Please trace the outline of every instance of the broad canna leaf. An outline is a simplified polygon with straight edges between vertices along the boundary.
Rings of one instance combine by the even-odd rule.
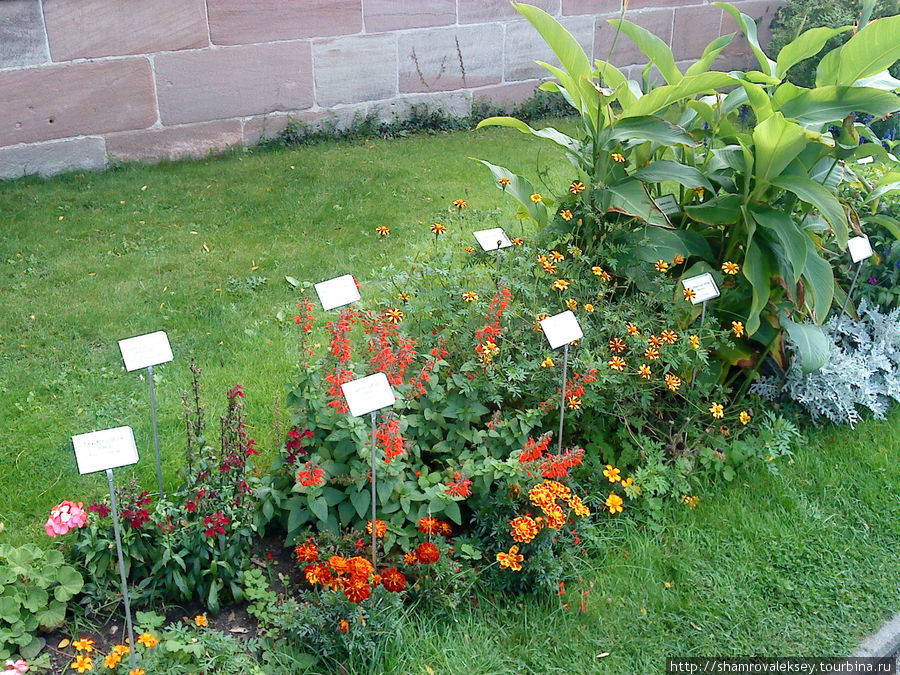
[[[787,121],[780,112],[776,112],[763,122],[757,125],[753,132],[752,136],[755,148],[755,176],[758,183],[769,183],[774,178],[778,176],[803,149],[807,142],[806,134],[803,128],[794,123]]]
[[[900,191],[900,173],[892,172],[883,176],[876,184],[874,190],[866,196],[865,203],[873,201],[886,195]]]
[[[831,344],[821,327],[815,324],[794,322],[782,312],[779,316],[781,323],[787,331],[790,342],[796,349],[801,361],[802,372],[806,374],[816,371],[827,363],[830,357]]]
[[[656,88],[646,94],[631,105],[623,107],[620,117],[625,118],[651,115],[666,108],[676,102],[704,93],[712,92],[719,88],[735,84],[737,80],[729,74],[714,71],[691,76],[686,76],[676,85],[664,85]]]
[[[727,12],[733,17],[745,35],[750,46],[760,65],[760,70],[770,75],[775,75],[776,70],[776,66],[775,62],[768,58],[760,46],[757,36],[756,24],[753,18],[741,12],[731,4],[724,2],[714,2],[713,4]]]
[[[852,113],[866,113],[880,117],[900,110],[900,98],[890,92],[868,87],[830,86],[822,86],[805,92],[781,105],[780,111],[785,117],[793,119],[805,126],[817,126],[840,121]]]
[[[817,74],[816,85],[851,85],[860,79],[875,75],[889,68],[900,59],[900,15],[882,18],[867,24],[846,42],[839,50],[833,81],[820,81]]]
[[[749,210],[757,225],[779,242],[784,255],[787,259],[778,267],[791,271],[792,275],[788,282],[791,287],[795,286],[806,266],[807,248],[808,235],[795,224],[790,215],[763,204],[753,204]]]
[[[746,323],[747,334],[752,335],[760,328],[760,314],[768,302],[771,294],[771,280],[774,271],[771,252],[758,239],[754,239],[748,246],[746,252],[742,269],[743,274],[751,284],[752,292],[752,297],[750,309]]]
[[[611,18],[608,22],[630,38],[657,68],[668,84],[673,85],[681,81],[683,76],[676,65],[672,51],[664,41],[646,29],[630,21]]]
[[[844,26],[839,28],[821,27],[806,30],[794,40],[783,47],[777,56],[775,74],[779,79],[783,78],[789,69],[794,65],[805,59],[818,54],[829,40],[836,35],[852,30],[853,26]]]
[[[484,160],[473,158],[490,169],[496,181],[495,185],[518,201],[527,211],[530,216],[541,226],[546,225],[548,217],[547,207],[542,202],[535,202],[531,201],[531,195],[536,193],[535,189],[527,179],[512,172],[504,167],[494,165]],[[509,184],[504,187],[498,182],[502,179],[508,180]]]
[[[756,117],[757,124],[769,118],[774,113],[770,93],[758,85],[750,82],[741,82],[742,86],[746,92],[748,101],[753,110]]]
[[[816,207],[832,227],[840,247],[845,248],[849,233],[849,225],[846,213],[834,193],[819,183],[813,181],[805,176],[784,174],[774,179],[770,183],[794,194],[801,200]]]
[[[488,126],[498,126],[512,128],[526,134],[530,134],[539,138],[552,141],[574,155],[583,160],[584,145],[580,141],[561,132],[552,127],[547,127],[543,129],[534,129],[524,122],[513,117],[503,116],[487,118],[478,123],[476,129]]]
[[[699,205],[685,207],[685,211],[689,217],[698,222],[714,225],[737,223],[742,216],[741,206],[742,200],[740,196],[735,194],[722,194],[709,201]]]
[[[610,63],[599,60],[595,60],[595,69],[593,76],[604,81],[602,82],[617,91],[617,97],[623,106],[632,105],[639,97],[631,88],[625,75],[616,67]]]
[[[690,66],[685,73],[685,76],[692,76],[707,72],[714,61],[725,47],[730,43],[735,35],[735,33],[731,33],[717,38],[708,44],[704,50],[699,60]]]
[[[666,181],[674,181],[687,188],[703,188],[712,193],[716,192],[709,180],[698,169],[670,160],[658,160],[644,167],[632,174],[636,178],[646,183],[654,183]]]
[[[873,215],[864,217],[864,222],[870,222],[886,229],[900,242],[900,221],[890,216],[884,215]]]
[[[632,178],[626,178],[623,182],[600,189],[606,195],[604,200],[605,210],[623,214],[637,218],[645,222],[660,225],[666,225],[667,221],[664,215],[656,209],[645,188],[641,182]]]
[[[712,251],[707,241],[700,234],[687,230],[674,230],[651,226],[631,233],[625,238],[634,248],[634,252],[637,258],[646,262],[655,262],[660,259],[671,260],[677,255],[688,257],[697,256],[706,260],[712,259]],[[708,271],[707,265],[702,271]],[[692,269],[697,267],[696,263]]]
[[[676,145],[697,146],[701,144],[684,129],[674,124],[656,117],[637,117],[622,120],[600,133],[598,140],[599,147],[610,151],[616,143],[623,141],[650,141],[670,146]]]
[[[807,295],[812,295],[813,301],[812,308],[814,321],[819,324],[823,323],[831,307],[834,295],[834,277],[831,265],[820,256],[812,240],[808,239],[807,244],[808,249],[807,254],[806,267],[802,275],[806,287]]]

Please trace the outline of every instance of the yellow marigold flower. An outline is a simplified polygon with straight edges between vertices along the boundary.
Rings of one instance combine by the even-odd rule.
[[[524,515],[516,518],[510,521],[511,531],[511,537],[516,541],[522,543],[530,543],[537,535],[539,531],[539,526],[532,517],[528,515]]]
[[[537,203],[542,202],[542,197],[539,193],[535,193],[530,195],[530,198],[533,203]]]
[[[598,266],[593,266],[592,268],[591,266],[591,271],[594,275],[598,276],[602,275],[604,271],[602,267]]]
[[[664,329],[661,334],[661,338],[664,343],[671,345],[676,343],[678,339],[678,335],[673,331],[668,329]]]
[[[432,233],[433,233],[437,236],[445,234],[447,230],[446,226],[443,223],[437,222],[432,224],[430,228]]]
[[[679,377],[673,374],[666,374],[665,378],[666,384],[668,389],[673,392],[677,392],[681,385],[683,381]]]
[[[661,337],[655,335],[651,335],[648,339],[648,344],[652,347],[656,348],[660,348],[664,343]]]
[[[613,152],[610,156],[616,163],[625,163],[626,159],[622,154],[617,152]]]
[[[680,254],[676,254],[673,260],[672,266],[676,266],[680,265],[685,262],[685,257]]]
[[[689,337],[689,341],[691,345],[695,350],[700,348],[700,340],[698,336],[696,335],[692,335]]]
[[[130,647],[124,644],[114,645],[112,652],[120,656],[124,656],[130,652]]]
[[[621,486],[624,488],[630,487],[633,483],[633,479],[632,477],[628,477],[621,480]]]
[[[377,226],[375,229],[377,234],[382,237],[388,237],[391,233],[389,227],[385,226]]]
[[[453,202],[453,206],[455,206],[459,211],[468,207],[468,203],[465,200],[461,199],[457,199]]]
[[[669,263],[661,259],[654,264],[655,270],[661,273],[666,273],[669,269]]]
[[[686,495],[682,495],[682,502],[688,506],[693,509],[698,505],[699,501],[699,496],[690,496]]]
[[[615,337],[609,340],[609,346],[610,350],[617,354],[622,353],[626,348],[626,344],[623,338]]]
[[[710,407],[709,411],[715,419],[722,419],[724,416],[724,407],[717,402],[713,402]]]
[[[155,648],[159,644],[159,640],[155,636],[150,633],[142,633],[137,640],[138,643],[148,648]]]
[[[404,302],[408,302],[410,298],[409,294],[407,293],[408,292],[400,291],[397,296],[400,301]]]
[[[745,410],[739,414],[739,419],[742,425],[747,425],[751,420],[751,415]]]
[[[404,320],[405,316],[401,310],[394,308],[389,307],[385,311],[385,316],[388,322],[395,324],[399,324]]]
[[[497,181],[500,186],[505,189],[511,182],[511,180],[507,177],[502,177],[497,180]]]
[[[542,368],[550,368],[555,366],[555,364],[551,357],[547,356],[540,364]]]
[[[577,310],[578,306],[578,305],[577,301],[571,298],[566,300],[566,304],[567,308],[573,311]]]
[[[649,360],[658,360],[660,357],[660,353],[658,349],[654,347],[648,347],[644,353],[645,358]]]
[[[623,511],[623,499],[618,495],[614,493],[611,493],[606,500],[605,504],[609,509],[611,515],[615,515],[615,514]]]
[[[550,274],[554,274],[557,269],[557,265],[549,261],[542,264],[544,271]]]
[[[573,181],[569,187],[569,191],[573,194],[578,194],[585,190],[585,186],[583,182],[577,181]]]
[[[129,671],[129,675],[146,675],[146,671],[144,669],[140,668],[136,668]]]
[[[208,627],[208,620],[206,616],[201,614],[199,614],[193,618],[196,627]]]
[[[542,330],[540,322],[549,317],[549,315],[545,313],[541,313],[536,316],[535,321],[533,326],[533,330],[537,332],[541,332]]]
[[[612,278],[610,274],[604,270],[599,276],[602,282],[610,282]]]
[[[694,187],[693,190],[697,196],[702,198],[703,195],[705,191],[703,187]]]
[[[524,240],[523,239],[518,237],[514,237],[513,239],[512,237],[511,243],[516,246],[520,246],[524,244]]]
[[[568,209],[564,209],[560,211],[559,215],[567,222],[572,220],[573,216],[572,212]]]
[[[733,332],[735,336],[739,338],[743,336],[744,332],[744,326],[742,322],[738,321],[732,321],[731,323]]]
[[[479,298],[478,294],[473,291],[465,291],[462,295],[463,300],[467,303],[471,303],[476,302]]]
[[[557,279],[552,285],[553,289],[561,292],[567,290],[571,283],[562,279]]]
[[[465,246],[464,249],[465,252],[470,254],[474,252],[475,251],[474,247],[470,246]]]
[[[545,255],[538,255],[536,259],[539,264],[544,265],[548,263],[549,262],[549,258]]]
[[[637,326],[633,323],[630,322],[626,324],[626,330],[629,336],[640,336],[640,331]]]
[[[514,545],[510,548],[508,553],[498,552],[496,556],[496,559],[499,563],[500,568],[506,568],[515,571],[520,571],[522,568],[521,564],[524,559],[523,555],[518,553],[519,549],[518,545]]]
[[[626,363],[624,359],[618,356],[613,356],[608,363],[609,367],[613,370],[619,371],[620,372],[624,370],[626,366]]]
[[[608,479],[610,483],[615,483],[621,480],[620,473],[619,469],[609,464],[607,464],[602,474]]]
[[[582,405],[582,399],[578,396],[572,396],[567,399],[567,404],[570,409],[575,410],[581,409]]]
[[[641,364],[638,369],[638,373],[642,379],[650,379],[652,374],[651,369],[647,364]]]
[[[387,528],[386,523],[380,520],[376,519],[374,528],[376,536],[376,538],[383,538],[386,533]],[[373,532],[373,525],[371,520],[367,521],[366,531],[370,536]]]
[[[114,669],[118,666],[122,659],[122,656],[113,652],[111,652],[105,657],[103,666],[107,669]]]
[[[89,670],[93,670],[92,658],[90,656],[79,654],[70,665],[71,668],[82,674]]]
[[[693,301],[696,296],[696,292],[694,289],[685,287],[687,288],[683,288],[683,293],[685,301]]]
[[[550,252],[550,258],[555,262],[561,262],[565,260],[565,256],[555,249]]]
[[[740,270],[740,266],[733,262],[727,261],[723,263],[721,268],[724,273],[728,275],[737,275]]]
[[[92,639],[86,638],[82,638],[72,642],[73,648],[77,651],[83,651],[89,653],[93,652],[94,650],[95,641]]]

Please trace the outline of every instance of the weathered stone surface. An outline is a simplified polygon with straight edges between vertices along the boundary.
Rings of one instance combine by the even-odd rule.
[[[484,101],[497,106],[509,108],[521,103],[533,95],[537,86],[542,82],[536,79],[485,87],[473,91],[473,100],[478,101]]]
[[[0,146],[149,127],[156,122],[157,114],[149,61],[145,58],[130,58],[112,61],[73,64],[0,72]]]
[[[203,0],[161,0],[125,2],[121,0],[44,0],[44,9],[51,54],[54,61],[117,55],[140,54],[207,46],[209,41]]]
[[[549,76],[549,72],[533,61],[540,60],[559,67],[559,61],[530,23],[524,21],[506,24],[505,47],[505,68],[504,81],[523,80]],[[594,28],[593,21],[586,21],[579,19],[570,18],[559,21],[575,38],[590,58],[594,37]]]
[[[502,56],[503,28],[498,25],[486,24],[416,31],[400,34],[398,46],[399,62],[399,87],[401,92],[418,92],[441,91],[499,83],[502,79]]]
[[[442,26],[456,23],[456,0],[366,0],[364,7],[364,21],[366,33],[370,33],[391,30]]]
[[[455,117],[466,117],[471,113],[472,103],[472,96],[468,91],[426,94],[414,94],[390,101],[370,104],[368,112],[377,114],[381,122],[390,123],[406,119],[414,106],[423,106],[429,111],[439,111],[448,116]]]
[[[106,155],[103,138],[92,137],[0,148],[0,180],[14,179],[27,175],[38,174],[42,176],[48,176],[76,169],[95,170],[104,168],[106,164]]]
[[[459,23],[476,23],[503,20],[518,19],[523,16],[513,8],[508,0],[458,0]],[[558,15],[560,8],[560,0],[534,0],[528,3],[536,6],[553,15]]]
[[[110,134],[106,138],[106,149],[111,161],[156,161],[164,159],[172,160],[201,157],[242,143],[242,126],[240,120],[228,120],[201,124],[195,124],[176,127]]]
[[[6,0],[0,3],[0,68],[35,65],[49,61],[40,2],[39,0]]]
[[[683,59],[695,59],[699,58],[708,44],[719,36],[722,16],[722,10],[714,6],[696,6],[675,9],[672,48],[676,60]]]
[[[629,20],[643,27],[667,43],[671,44],[673,16],[673,9],[662,9],[646,12],[636,13],[631,16]],[[614,65],[621,66],[647,63],[648,59],[627,36],[620,34],[612,55],[611,61]],[[594,45],[594,54],[596,58],[606,60],[616,32],[615,28],[604,19],[598,19],[596,35]]]
[[[600,14],[609,14],[621,12],[621,0],[562,0],[562,15],[569,15]]]
[[[359,33],[362,29],[362,0],[207,0],[210,34],[213,44],[232,45],[315,37],[324,37]]]
[[[317,104],[321,107],[329,107],[339,104],[379,100],[394,97],[397,93],[397,48],[395,35],[373,35],[341,38],[318,42],[313,45],[313,56]]]
[[[671,8],[690,5],[700,5],[704,4],[705,0],[629,0],[628,7],[629,13],[626,14],[626,19],[634,21],[629,15],[631,11],[640,9],[657,8]]]
[[[738,10],[756,19],[758,40],[764,48],[771,39],[771,21],[780,4],[774,0],[754,0],[749,2],[741,2],[733,3]],[[730,44],[721,54],[725,57],[752,53],[749,44],[732,16],[727,13],[723,13],[720,33],[725,34],[736,32],[737,34]]]
[[[309,108],[313,103],[311,51],[308,42],[231,47],[212,50],[158,55],[155,60],[156,78],[161,120],[165,124],[180,124]]]

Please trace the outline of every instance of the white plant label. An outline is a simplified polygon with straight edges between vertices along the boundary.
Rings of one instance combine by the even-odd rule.
[[[126,339],[118,342],[126,370],[130,372],[151,366],[172,361],[173,356],[167,335],[163,330]]]
[[[552,349],[568,344],[583,337],[583,332],[573,312],[571,311],[566,311],[545,319],[540,322],[541,327]]]
[[[674,194],[667,194],[655,199],[655,201],[660,210],[667,215],[676,215],[681,212],[680,206],[675,198]]]
[[[684,288],[693,290],[695,294],[691,301],[695,305],[720,296],[720,292],[713,277],[710,273],[705,273],[700,275],[682,280],[682,284]]]
[[[869,164],[874,162],[874,157],[870,156],[869,156],[857,160],[857,163],[862,165]]]
[[[123,426],[90,433],[72,436],[72,440],[79,472],[83,475],[138,463],[138,454],[132,429],[128,426]]]
[[[473,232],[476,239],[484,251],[491,251],[512,246],[512,243],[501,227],[491,229]]]
[[[354,416],[362,416],[379,409],[392,406],[395,402],[395,396],[384,373],[376,373],[376,374],[342,384],[341,387],[350,409],[350,413]]]
[[[870,257],[874,254],[871,244],[867,236],[864,235],[848,239],[848,248],[853,262],[857,263]]]
[[[360,300],[360,292],[352,275],[348,274],[315,284],[315,289],[317,293],[324,310],[329,310],[349,304]]]

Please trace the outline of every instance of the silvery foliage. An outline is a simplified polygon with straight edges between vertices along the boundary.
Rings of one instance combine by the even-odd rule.
[[[883,314],[862,300],[858,308],[859,322],[847,317],[832,317],[823,327],[832,344],[830,359],[820,370],[804,375],[798,358],[792,359],[781,387],[775,377],[763,377],[752,385],[751,392],[772,400],[783,394],[803,405],[815,419],[825,418],[836,423],[849,423],[852,428],[860,419],[861,408],[869,408],[877,419],[884,417],[892,402],[900,400],[900,307],[888,314]]]

